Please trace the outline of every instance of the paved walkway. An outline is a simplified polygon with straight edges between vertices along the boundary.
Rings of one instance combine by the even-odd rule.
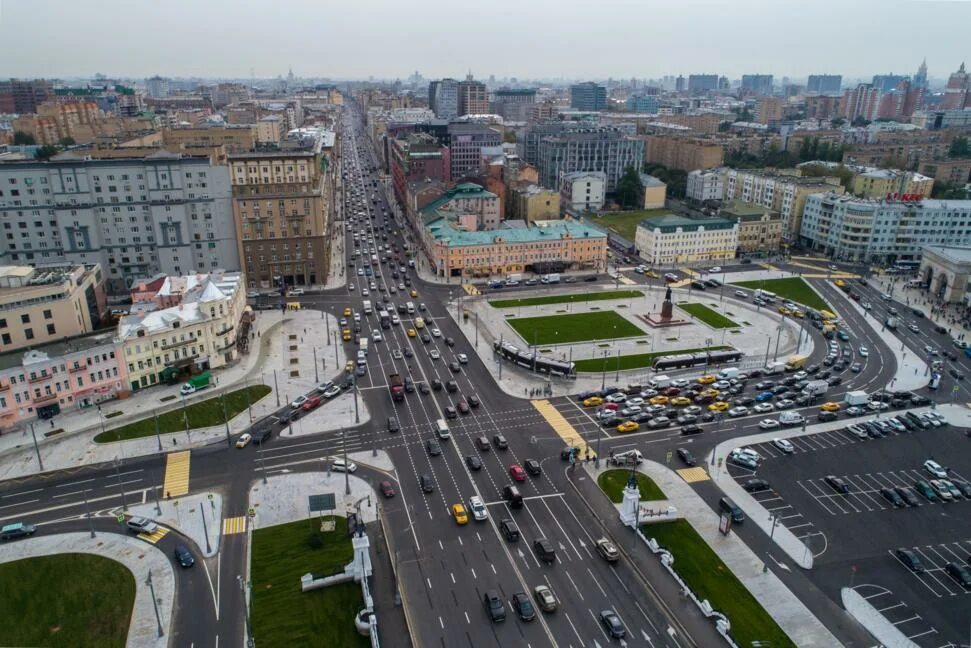
[[[219,492],[198,492],[187,496],[165,499],[159,487],[159,500],[157,504],[149,494],[149,501],[128,506],[127,514],[143,516],[154,520],[162,525],[176,530],[193,541],[201,553],[206,557],[213,557],[218,551],[222,534],[222,520],[223,498]],[[124,512],[121,506],[111,512],[116,514]]]
[[[839,641],[829,631],[772,571],[763,571],[764,562],[734,532],[724,536],[718,529],[719,517],[701,497],[676,473],[663,465],[652,461],[646,461],[638,468],[659,486],[668,499],[663,503],[675,506],[677,516],[686,519],[719,557],[726,564],[797,646],[808,648],[829,648],[839,645]],[[647,527],[643,533],[650,538],[650,522],[671,520],[669,516],[643,519]],[[585,468],[594,480],[600,472],[609,469],[605,466],[598,470],[590,464],[585,464]],[[659,502],[649,502],[648,508],[661,509]]]
[[[135,597],[126,645],[139,648],[150,647],[167,648],[171,629],[175,584],[173,569],[166,556],[159,550],[136,538],[114,533],[99,532],[94,539],[87,533],[69,533],[46,536],[39,534],[28,539],[3,544],[0,548],[0,562],[9,562],[26,558],[67,553],[86,553],[99,555],[119,562],[131,572],[136,583]],[[165,636],[158,638],[157,623],[150,590],[144,583],[150,572]]]
[[[260,480],[254,481],[249,491],[249,504],[256,512],[249,528],[256,529],[317,517],[317,513],[309,514],[308,509],[308,495],[332,493],[336,499],[336,508],[332,514],[346,516],[349,510],[355,510],[358,504],[365,523],[377,521],[376,506],[378,495],[367,481],[354,475],[346,475],[346,482],[350,489],[350,494],[345,494],[345,474],[329,471],[292,473],[270,472],[265,483]]]

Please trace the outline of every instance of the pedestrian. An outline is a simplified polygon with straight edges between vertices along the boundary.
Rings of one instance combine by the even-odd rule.
[[[51,418],[50,421],[51,428],[54,428],[55,422],[54,423],[54,418]]]

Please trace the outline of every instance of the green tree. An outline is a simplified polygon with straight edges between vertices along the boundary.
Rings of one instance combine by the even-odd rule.
[[[835,129],[840,127],[846,123],[845,119],[841,117],[833,118],[830,123],[831,127]]]
[[[967,136],[957,136],[952,142],[949,151],[949,157],[954,158],[967,158],[971,157],[971,147]]]
[[[15,131],[13,143],[16,145],[32,145],[36,144],[36,140],[32,134],[21,131]]]
[[[76,144],[76,142],[73,137],[67,136],[59,140],[59,146],[72,146]]]
[[[869,125],[870,121],[866,120],[863,116],[858,116],[853,120],[851,125],[855,127],[864,127]]]
[[[935,182],[932,192],[932,198],[940,199],[963,200],[969,198],[969,193],[962,185],[943,182]]]
[[[637,171],[633,166],[628,166],[624,174],[618,181],[615,196],[618,203],[623,207],[633,208],[638,206],[643,202],[644,188]]]
[[[47,160],[53,156],[58,153],[58,148],[54,146],[50,145],[45,145],[39,148],[38,148],[35,154],[35,158],[39,160]]]
[[[503,135],[503,143],[509,143],[513,144],[517,143],[517,133],[513,130],[506,130]]]

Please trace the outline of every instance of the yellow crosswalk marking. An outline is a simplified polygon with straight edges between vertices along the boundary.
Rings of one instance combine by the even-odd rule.
[[[772,271],[776,271],[780,270],[776,267],[768,263],[761,263],[757,264],[759,265],[765,269]]]
[[[692,467],[677,470],[677,472],[686,482],[691,483],[705,481],[710,479],[710,477],[703,467]]]
[[[152,534],[146,533],[139,533],[137,537],[151,544],[155,544],[163,537],[169,533],[170,529],[160,526]]]
[[[622,274],[620,274],[618,278],[620,283],[627,285],[631,285],[636,284],[636,282],[628,277]]]
[[[239,517],[228,518],[224,518],[223,523],[223,535],[229,535],[233,534],[244,533],[246,529],[246,516],[237,516]]]
[[[566,442],[568,446],[578,448],[578,457],[584,457],[589,456],[593,458],[597,456],[591,447],[589,447],[575,429],[548,400],[533,400],[531,402],[535,408],[546,420],[558,435]]]
[[[696,278],[700,275],[696,271],[690,268],[686,267],[681,267],[683,268],[678,268],[679,271],[687,275],[692,278]]]
[[[191,451],[170,452],[167,456],[164,486],[164,490],[166,497],[176,497],[184,495],[188,493]]]
[[[476,296],[481,294],[478,288],[472,284],[463,284],[463,289],[471,296]]]

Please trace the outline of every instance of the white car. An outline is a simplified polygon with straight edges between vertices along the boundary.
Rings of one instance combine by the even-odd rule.
[[[332,398],[340,394],[341,390],[338,386],[334,385],[326,389],[322,394],[326,398]]]
[[[627,397],[625,393],[619,392],[610,395],[605,398],[606,402],[615,403],[620,403],[625,401]]]
[[[290,403],[291,408],[296,409],[300,408],[308,400],[307,396],[303,395],[298,397]]]
[[[626,402],[627,405],[643,405],[645,401],[644,398],[637,396],[639,397],[632,397],[627,399]]]
[[[468,358],[466,354],[462,353],[460,353],[455,356],[460,364],[465,364],[468,362]]]
[[[434,360],[437,360],[441,358],[439,351],[436,349],[431,349],[429,352],[429,356]]]
[[[357,470],[357,465],[350,461],[345,461],[341,458],[333,458],[331,461],[332,470],[336,472],[343,472],[352,473]]]
[[[798,371],[800,372],[795,373],[793,377],[799,380],[805,379],[808,375],[807,372],[803,371]]]
[[[247,446],[250,442],[252,438],[249,433],[242,433],[238,438],[236,444],[235,443],[236,448],[243,448]]]
[[[749,294],[744,291],[740,290],[736,290],[734,294],[735,294],[736,297],[743,298],[748,298]]]
[[[881,401],[877,401],[868,401],[867,406],[871,411],[881,411],[889,409],[889,404]]]
[[[304,289],[300,288],[293,288],[295,289],[291,289],[288,293],[289,296],[303,296],[305,293]]]
[[[923,466],[927,472],[935,477],[944,479],[948,477],[948,470],[932,459],[929,459],[924,462]]]
[[[431,333],[433,337],[441,337],[442,334],[439,328],[431,328]]]
[[[731,451],[730,456],[738,456],[745,457],[752,461],[758,462],[762,459],[761,455],[751,448],[744,447],[742,448],[736,448]]]
[[[775,409],[772,404],[767,402],[763,402],[758,404],[753,407],[753,411],[759,413],[764,413],[771,412]]]
[[[777,438],[772,439],[772,444],[777,448],[785,453],[794,453],[794,448],[793,444],[789,441],[785,439]]]
[[[401,321],[397,314],[395,314],[391,316],[391,323],[394,325],[400,325],[400,321]]]
[[[687,387],[690,383],[690,381],[686,379],[676,379],[672,381],[671,386],[682,388]]]
[[[469,501],[469,508],[475,521],[483,521],[488,519],[488,511],[482,500],[479,496],[472,496]]]
[[[774,419],[764,419],[760,421],[759,426],[760,428],[765,430],[778,428],[780,425],[778,421]]]
[[[926,345],[923,347],[925,352],[929,355],[937,355],[937,351],[933,346],[929,345]]]
[[[352,283],[348,285],[348,290],[351,291],[355,291],[356,289],[355,285]]]
[[[368,289],[363,287],[361,293],[363,297],[365,297],[369,296],[370,293]]]
[[[739,417],[747,415],[749,413],[749,409],[744,406],[738,406],[731,408],[728,412],[728,416],[733,417]]]
[[[869,353],[868,348],[864,346],[860,346],[858,351],[860,356],[866,358],[864,357],[868,357]]]
[[[709,273],[718,273],[722,271],[722,269],[720,266],[716,266],[709,269]]]
[[[372,333],[372,337],[375,342],[381,342],[383,339],[382,335],[379,330],[374,330]]]

